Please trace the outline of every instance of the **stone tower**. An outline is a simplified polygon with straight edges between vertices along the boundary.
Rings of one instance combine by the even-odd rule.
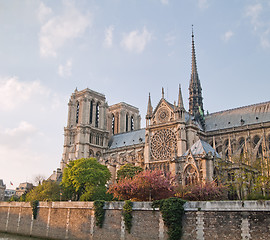
[[[80,91],[74,90],[76,91],[72,94],[68,104],[68,116],[67,127],[64,128],[64,149],[62,159],[61,169],[63,169],[68,162],[75,159],[91,157],[95,157],[99,158],[108,145],[109,132],[107,129],[107,114],[108,108],[105,96],[102,94],[94,91],[87,88],[87,89]]]
[[[193,117],[194,115],[195,120],[199,122],[203,128],[205,127],[204,112],[203,104],[202,89],[197,70],[196,58],[195,49],[194,38],[193,29],[192,32],[192,66],[191,77],[189,87],[189,112]]]
[[[140,129],[140,125],[141,117],[140,119],[139,109],[133,106],[123,102],[121,102],[108,107],[108,129],[110,133],[110,136],[117,134],[136,130]]]

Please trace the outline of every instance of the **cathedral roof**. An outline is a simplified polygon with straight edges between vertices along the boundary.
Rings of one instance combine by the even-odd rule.
[[[268,102],[260,103],[242,107],[237,108],[218,112],[210,114],[206,116],[205,117],[205,130],[208,131],[214,131],[216,130],[242,126],[256,124],[265,122],[269,122],[270,116],[270,101]]]
[[[196,156],[197,155],[208,154],[210,151],[214,157],[214,155],[217,156],[219,158],[220,158],[219,154],[215,151],[211,145],[204,141],[200,139],[198,141],[194,143],[191,147],[184,155],[185,156],[187,156],[189,152],[190,151],[192,155]]]
[[[122,147],[135,145],[137,144],[144,143],[145,141],[145,128],[133,131],[123,133],[114,135],[110,138],[109,143],[109,149],[113,149]]]

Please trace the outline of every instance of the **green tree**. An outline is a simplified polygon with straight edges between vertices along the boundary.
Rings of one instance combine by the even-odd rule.
[[[120,168],[117,172],[117,181],[124,178],[132,178],[139,173],[143,171],[143,169],[141,167],[133,165],[133,164],[128,163],[124,165],[120,167]]]
[[[26,194],[25,200],[28,201],[32,201],[36,200],[41,201],[59,201],[60,199],[60,187],[59,183],[49,180],[47,181],[43,181],[42,184],[39,185]]]
[[[111,179],[111,174],[107,167],[99,163],[95,158],[85,159],[83,158],[70,162],[64,170],[62,182],[62,186],[65,188],[65,192],[68,198],[68,199],[77,200],[90,201],[97,200],[97,198],[105,198],[107,197],[105,185]]]

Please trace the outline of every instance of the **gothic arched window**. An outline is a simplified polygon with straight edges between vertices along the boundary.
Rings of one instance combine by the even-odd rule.
[[[77,102],[76,109],[76,124],[78,124],[79,120],[79,111],[80,107],[79,102]]]
[[[126,132],[128,132],[128,114],[126,114]]]
[[[115,117],[113,113],[112,115],[112,132],[114,135],[115,131]]]
[[[245,143],[245,139],[242,137],[241,137],[238,142],[239,146],[239,151],[241,148],[240,154],[243,154],[244,152]]]
[[[224,143],[225,149],[225,158],[227,159],[229,155],[229,148],[228,150],[229,146],[229,141],[227,138]]]
[[[132,132],[134,129],[134,118],[135,117],[131,116],[131,127],[130,128]]]
[[[93,116],[93,100],[91,100],[90,105],[90,110],[89,123],[92,124]]]
[[[262,153],[262,147],[261,143],[259,143],[260,141],[261,140],[259,136],[257,134],[253,139],[253,147],[256,148],[257,148],[257,152],[256,157],[258,158]],[[259,146],[257,145],[259,144]]]
[[[98,127],[99,125],[99,103],[97,103],[96,108],[96,116],[95,123],[95,127]]]
[[[198,175],[196,170],[191,164],[187,166],[184,173],[184,179],[185,185],[189,185],[196,184],[198,181]]]
[[[94,153],[92,149],[90,149],[89,152],[89,157],[94,157]]]

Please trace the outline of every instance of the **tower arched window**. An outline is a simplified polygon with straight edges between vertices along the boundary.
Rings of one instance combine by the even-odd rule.
[[[126,132],[128,132],[128,124],[129,126],[128,121],[128,114],[126,114]]]
[[[90,105],[90,110],[89,123],[92,124],[93,118],[93,100],[91,100]]]
[[[134,118],[135,117],[131,116],[131,121],[130,119],[131,125],[131,127],[130,128],[132,132],[134,129]]]
[[[99,107],[99,103],[97,103],[96,106],[96,116],[95,123],[95,127],[98,127],[99,125],[99,112],[100,108]]]
[[[92,143],[93,139],[93,137],[92,133],[90,133],[89,138],[89,142]]]
[[[112,115],[112,132],[114,135],[115,131],[115,117],[113,113]]]
[[[96,138],[96,145],[99,145],[99,135],[97,133]]]
[[[79,120],[79,111],[80,107],[79,102],[77,102],[76,109],[76,124],[78,124]]]

